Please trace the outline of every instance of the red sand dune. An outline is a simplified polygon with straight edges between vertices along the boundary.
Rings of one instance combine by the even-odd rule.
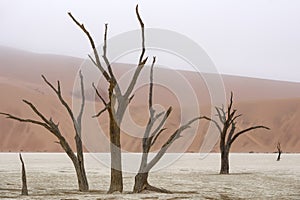
[[[276,144],[280,140],[282,148],[285,152],[300,152],[300,125],[298,121],[300,117],[300,83],[295,83],[251,78],[222,75],[227,94],[234,90],[235,100],[235,106],[243,116],[239,122],[238,128],[245,128],[251,125],[262,124],[270,127],[272,131],[259,130],[240,137],[232,146],[233,152],[271,152],[276,151]],[[31,101],[47,116],[60,123],[60,127],[68,140],[72,141],[74,134],[73,128],[66,112],[51,91],[43,82],[40,75],[44,74],[52,82],[60,80],[65,98],[71,103],[74,78],[83,60],[77,58],[62,56],[37,54],[1,47],[0,52],[0,91],[1,95],[0,106],[0,111],[7,112],[20,116],[30,118],[34,117],[33,113],[21,100],[26,99]],[[50,152],[62,150],[58,144],[56,138],[42,128],[34,125],[15,122],[0,116],[0,151],[4,152],[11,151],[25,151],[38,152],[45,151]],[[196,93],[202,115],[209,115],[211,107],[209,93],[202,78],[196,72],[180,71],[174,71],[156,68],[154,77],[171,77],[178,72],[186,78]],[[169,135],[179,124],[181,116],[179,101],[174,94],[164,87],[155,86],[154,102],[166,108],[171,104],[174,108],[169,120],[166,125],[168,129],[153,150],[157,149]],[[192,152],[199,152],[209,123],[201,120],[195,138],[190,130],[183,134],[183,137],[176,141],[170,151],[175,152],[185,151]],[[147,122],[147,97],[148,87],[142,87],[136,91],[134,99],[131,103],[129,111],[134,121],[141,126]],[[96,151],[105,152],[109,150],[105,137],[99,137],[95,127],[95,119],[89,118],[84,124],[87,128],[85,133],[89,151]],[[140,140],[127,132],[122,134],[123,151],[140,152],[141,148]],[[134,67],[134,65],[124,64],[115,64],[113,68],[118,77]],[[98,121],[107,135],[108,125],[106,113]],[[94,98],[89,95],[92,90],[90,85],[86,85],[86,94],[90,104],[94,103]],[[186,87],[179,81],[174,81],[173,85],[185,93]],[[99,83],[100,92],[105,96],[106,86],[103,81]],[[198,105],[183,105],[188,110],[193,110]],[[211,79],[216,75],[203,74]],[[101,103],[96,101],[96,107],[100,109]],[[218,151],[218,146],[214,145],[213,151]],[[78,91],[75,91],[74,96],[78,97]],[[133,133],[141,136],[143,132]]]

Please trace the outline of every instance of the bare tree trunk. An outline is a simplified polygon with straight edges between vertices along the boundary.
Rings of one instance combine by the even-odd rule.
[[[221,165],[220,174],[229,174],[229,154],[230,146],[225,144],[226,132],[228,128],[225,127],[225,130],[221,133],[220,144],[221,160]]]
[[[75,163],[74,164],[78,183],[79,191],[84,192],[88,191],[89,189],[87,179],[85,174],[86,173],[82,171],[82,168],[78,162],[77,162]]]
[[[143,138],[143,152],[140,167],[139,171],[135,177],[135,181],[133,189],[133,193],[140,193],[144,190],[146,189],[149,184],[148,182],[148,178],[149,170],[145,169],[147,168],[148,157],[148,153],[150,149],[150,144],[148,144],[148,140],[149,141],[147,138]]]
[[[22,166],[22,190],[21,195],[28,195],[27,182],[26,173],[24,161],[23,161],[21,153],[20,152],[19,156]]]
[[[149,184],[148,181],[148,172],[142,173],[144,172],[139,172],[135,177],[135,182],[133,192],[136,193],[140,193],[145,190],[150,191],[162,193],[167,193],[171,194],[172,192],[168,190],[161,188],[155,187]]]
[[[148,139],[147,138],[143,138],[143,151],[142,158],[139,171],[136,175],[135,177],[135,181],[133,189],[133,193],[139,193],[146,189],[149,184],[148,182],[148,178],[149,170],[145,169],[147,168],[148,157],[148,153],[150,149],[150,145],[147,145],[148,141]]]
[[[73,152],[71,148],[63,136],[61,136],[60,139],[60,143],[62,147],[68,156],[71,160],[75,169],[77,178],[79,191],[85,192],[83,191],[88,191],[88,189],[89,189],[87,180],[85,171],[82,170],[82,165],[85,165],[82,163],[81,165],[78,160],[78,155],[76,156],[74,152]]]
[[[111,178],[110,187],[108,191],[108,193],[118,192],[122,192],[123,190],[123,183],[122,168],[121,153],[120,134],[120,130],[119,126],[115,120],[114,118],[110,118],[110,138],[111,144],[110,142],[111,160]]]
[[[278,142],[277,146],[278,154],[277,161],[280,161],[281,157],[281,153],[282,153],[280,142]]]
[[[280,161],[281,157],[281,153],[283,152],[279,151],[278,154],[277,161]]]
[[[144,190],[146,189],[149,184],[147,178],[148,180],[148,172],[144,173],[140,172],[135,176],[135,182],[133,192],[135,193],[139,193]]]
[[[221,165],[220,174],[229,174],[229,151],[224,150],[224,151],[221,152]]]
[[[84,192],[89,190],[88,180],[87,179],[86,172],[85,170],[83,161],[79,161],[80,175],[80,179],[83,181],[81,181],[82,183],[80,187],[79,185],[79,190]]]
[[[82,142],[80,136],[76,135],[75,138],[77,150],[77,160],[78,170],[75,171],[78,171],[77,176],[78,176],[78,180],[79,190],[84,192],[89,190],[89,187],[88,182],[84,165],[84,160],[82,146]]]

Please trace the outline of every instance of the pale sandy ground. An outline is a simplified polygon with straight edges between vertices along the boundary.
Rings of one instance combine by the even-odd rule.
[[[134,174],[130,173],[125,173],[124,178],[124,189],[126,194],[113,194],[109,195],[105,194],[109,184],[109,169],[91,155],[86,155],[86,161],[89,183],[92,191],[89,193],[80,193],[76,191],[77,187],[76,180],[73,168],[69,160],[64,154],[56,153],[24,153],[23,156],[26,163],[29,189],[29,196],[25,197],[19,196],[21,184],[20,175],[20,165],[17,154],[13,153],[0,153],[0,199],[7,199],[100,199],[206,199],[222,199],[226,200],[233,199],[300,199],[300,154],[283,154],[281,162],[276,162],[276,154],[231,154],[231,175],[218,175],[219,165],[219,154],[211,154],[203,160],[199,154],[185,154],[178,160],[169,166],[150,174],[150,182],[154,185],[168,189],[174,192],[174,194],[160,194],[156,193],[138,194],[127,194],[131,191],[133,184]],[[136,161],[131,154],[125,154],[124,159],[134,164]],[[102,161],[108,160],[108,154],[97,154]]]

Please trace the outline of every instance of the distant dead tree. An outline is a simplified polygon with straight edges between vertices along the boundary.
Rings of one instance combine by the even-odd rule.
[[[220,143],[221,161],[221,165],[220,174],[228,174],[229,172],[229,154],[232,143],[240,136],[252,130],[261,128],[269,130],[269,128],[265,126],[260,125],[258,126],[253,126],[237,132],[236,129],[237,119],[243,115],[239,114],[239,115],[236,114],[237,110],[232,108],[233,104],[233,94],[231,91],[230,102],[228,106],[227,111],[224,108],[224,106],[220,107],[215,107],[217,114],[218,118],[220,122],[211,118],[204,116],[203,118],[210,121],[214,123],[218,130],[220,134]]]
[[[153,107],[153,102],[152,98],[153,94],[153,69],[155,62],[155,56],[150,69],[150,79],[149,92],[148,105],[149,113],[150,117],[149,117],[147,125],[145,129],[144,136],[142,140],[142,144],[143,150],[142,158],[139,170],[135,178],[135,182],[133,190],[134,193],[139,193],[145,190],[166,193],[170,193],[170,191],[160,188],[154,187],[148,183],[148,176],[149,172],[158,162],[166,152],[167,150],[172,144],[176,140],[181,137],[181,133],[185,130],[190,127],[190,125],[202,117],[196,117],[189,121],[185,124],[181,126],[176,130],[174,132],[162,146],[153,158],[148,162],[148,157],[151,147],[155,144],[159,137],[163,132],[166,128],[163,127],[170,114],[172,110],[172,107],[169,107],[167,111],[165,112],[156,113],[156,111]],[[158,122],[158,124],[155,128],[155,122]]]
[[[280,142],[278,142],[277,147],[278,154],[277,161],[280,161],[281,157],[281,155],[282,151]]]
[[[107,24],[105,24],[104,41],[103,49],[103,53],[102,57],[106,66],[106,68],[103,67],[101,63],[99,54],[95,44],[94,40],[85,26],[76,20],[71,13],[68,13],[71,18],[75,23],[84,33],[87,37],[93,50],[94,58],[90,54],[89,57],[95,66],[99,69],[101,73],[104,77],[109,85],[108,88],[108,102],[103,98],[97,90],[96,86],[93,84],[94,90],[95,88],[97,94],[103,103],[105,107],[97,114],[93,117],[99,117],[103,112],[108,111],[109,117],[109,126],[111,161],[111,176],[110,185],[108,193],[119,192],[123,192],[123,186],[122,163],[121,158],[120,127],[124,114],[133,96],[132,92],[134,88],[141,71],[143,68],[148,58],[148,57],[144,58],[145,50],[145,45],[144,24],[139,14],[138,7],[136,5],[136,14],[141,28],[142,44],[142,49],[137,66],[134,73],[132,78],[126,90],[122,93],[118,82],[113,72],[111,64],[107,56]]]
[[[28,195],[27,182],[26,173],[25,166],[21,153],[19,153],[19,158],[21,162],[22,168],[22,188],[21,195]]]
[[[81,86],[81,90],[82,100],[80,110],[76,119],[73,112],[68,104],[64,99],[61,92],[60,81],[57,81],[57,89],[47,80],[45,76],[41,75],[44,81],[55,93],[60,101],[60,103],[64,106],[68,113],[72,121],[75,132],[76,150],[77,154],[75,154],[68,142],[65,138],[61,132],[59,128],[59,123],[54,122],[51,117],[48,119],[40,112],[34,104],[26,100],[22,101],[29,106],[32,110],[41,120],[41,121],[30,119],[20,118],[16,116],[12,115],[8,113],[0,113],[1,115],[5,115],[7,118],[15,120],[20,122],[29,123],[35,124],[43,127],[53,134],[59,141],[58,142],[71,160],[75,168],[76,173],[78,181],[79,191],[88,191],[89,189],[88,183],[85,170],[84,164],[83,147],[81,137],[81,122],[85,104],[85,100],[83,78],[81,71],[80,74]]]

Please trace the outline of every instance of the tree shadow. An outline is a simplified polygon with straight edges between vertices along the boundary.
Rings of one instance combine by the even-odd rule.
[[[210,200],[242,200],[242,198],[234,197],[228,195],[223,193],[219,193],[219,197],[218,198],[214,197],[209,197],[205,196],[204,198]]]

